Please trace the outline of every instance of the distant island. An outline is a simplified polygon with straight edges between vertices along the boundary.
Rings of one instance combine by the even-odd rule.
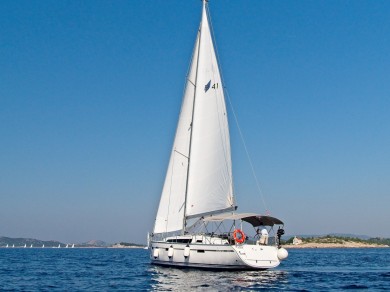
[[[85,243],[79,245],[79,247],[91,247],[110,248],[141,248],[145,247],[145,245],[134,243],[121,242],[112,244],[104,242],[105,241],[96,240],[92,240]]]
[[[388,248],[390,245],[390,238],[378,238],[380,237],[365,239],[354,237],[348,237],[329,235],[324,236],[316,237],[292,237],[288,240],[283,242],[283,246],[287,248]]]
[[[15,247],[13,248],[27,247],[31,248],[32,247],[36,248],[39,247],[57,247],[59,246],[66,247],[66,244],[60,242],[55,240],[41,240],[29,238],[12,238],[8,237],[0,236],[0,248],[11,247],[9,248]],[[68,246],[72,246],[72,244],[68,244]]]
[[[123,242],[113,244],[109,243],[99,240],[91,240],[87,242],[83,243],[63,243],[59,241],[53,240],[46,241],[37,239],[27,238],[15,238],[0,236],[0,248],[142,248],[146,246],[144,245],[135,243],[131,243]]]
[[[110,248],[144,248],[145,246],[146,245],[142,245],[133,243],[119,242],[121,243],[117,243],[110,246]]]

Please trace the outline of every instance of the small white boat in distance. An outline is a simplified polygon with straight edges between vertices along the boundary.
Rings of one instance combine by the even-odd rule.
[[[33,246],[33,244],[31,244],[30,248],[34,247]]]
[[[6,247],[7,248],[10,246],[7,244]]]
[[[72,248],[76,247],[74,246],[76,245],[72,244]]]
[[[43,243],[42,248],[44,248],[45,247]]]
[[[25,244],[24,247],[25,248],[28,246]]]
[[[68,248],[68,244],[66,244],[65,248]]]
[[[288,255],[288,251],[280,246],[280,239],[284,232],[282,221],[274,217],[252,213],[236,213],[237,208],[233,186],[232,166],[229,129],[223,81],[220,72],[209,21],[208,0],[202,0],[202,19],[199,27],[186,82],[179,119],[153,230],[148,242],[151,263],[159,265],[219,269],[232,269],[241,270],[250,269],[261,270],[277,267]],[[254,235],[247,236],[250,230]],[[267,234],[265,238],[259,236]]]
[[[12,247],[13,248],[16,246],[13,244]]]
[[[60,248],[61,247],[59,243],[58,248]]]

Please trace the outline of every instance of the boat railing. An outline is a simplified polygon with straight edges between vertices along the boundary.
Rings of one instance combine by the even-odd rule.
[[[170,243],[195,244],[221,244],[217,241],[216,243],[215,239],[221,239],[221,243],[224,242],[223,244],[235,245],[236,243],[234,240],[232,232],[226,232],[222,233],[202,233],[181,235],[171,236],[164,236],[164,234],[156,234],[152,236],[152,241],[160,241]],[[255,236],[246,236],[245,244],[250,245],[259,245],[259,238]],[[274,236],[269,236],[267,245],[271,246],[273,245],[277,245],[277,239],[276,235]]]

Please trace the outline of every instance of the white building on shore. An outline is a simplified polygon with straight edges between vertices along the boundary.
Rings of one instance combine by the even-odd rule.
[[[293,240],[293,245],[297,245],[302,244],[302,239],[298,238],[295,236]]]

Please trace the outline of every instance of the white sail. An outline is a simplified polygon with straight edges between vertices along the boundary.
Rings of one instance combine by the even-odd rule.
[[[204,3],[202,17],[200,41],[198,71],[196,83],[196,89],[193,125],[192,142],[189,175],[186,216],[191,217],[207,213],[214,213],[227,209],[234,210],[234,205],[230,143],[227,115],[223,87],[213,43],[206,8],[206,3]]]
[[[191,64],[186,83],[179,119],[166,176],[154,227],[154,233],[160,233],[176,231],[183,229],[184,207],[188,166],[191,129],[191,125],[195,87],[195,82],[198,56],[199,34],[198,32]]]
[[[215,213],[234,209],[234,202],[232,182],[230,143],[226,108],[222,83],[209,25],[205,2],[204,1],[201,25],[199,29],[183,98],[181,111],[166,176],[154,227],[154,233],[164,233],[182,230],[185,217],[189,218],[208,213]],[[187,203],[185,207],[186,195]]]

